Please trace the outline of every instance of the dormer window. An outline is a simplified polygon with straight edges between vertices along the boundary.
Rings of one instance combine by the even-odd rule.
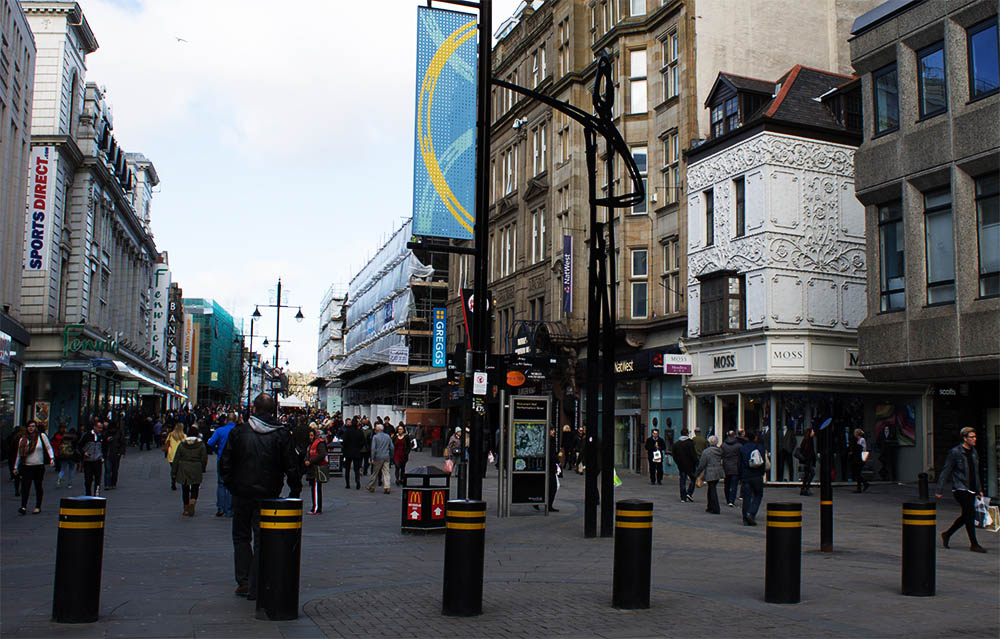
[[[740,122],[739,113],[739,100],[738,96],[733,96],[718,103],[712,107],[712,133],[713,137],[718,137],[722,135],[738,128]]]

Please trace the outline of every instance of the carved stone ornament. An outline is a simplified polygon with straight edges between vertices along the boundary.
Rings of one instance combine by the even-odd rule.
[[[851,150],[832,145],[772,134],[767,134],[738,145],[688,169],[687,178],[689,192],[699,191],[714,184],[757,167],[769,164],[802,169],[854,178],[854,158]]]

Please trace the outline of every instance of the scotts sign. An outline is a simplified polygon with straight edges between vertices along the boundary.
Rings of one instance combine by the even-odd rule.
[[[81,324],[72,324],[65,327],[63,335],[63,356],[67,357],[72,353],[78,353],[84,351],[102,352],[113,354],[119,353],[120,349],[119,336],[102,339],[92,339],[83,336],[85,326]]]

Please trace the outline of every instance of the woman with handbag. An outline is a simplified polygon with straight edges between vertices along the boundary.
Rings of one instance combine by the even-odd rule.
[[[393,438],[394,449],[393,450],[393,461],[395,465],[395,481],[396,485],[402,486],[406,467],[411,447],[411,439],[403,425],[398,425]]]
[[[708,438],[708,445],[702,453],[695,474],[697,478],[696,486],[700,487],[703,481],[708,484],[707,495],[707,505],[706,512],[714,514],[720,514],[720,504],[718,498],[717,487],[718,483],[725,475],[722,459],[722,452],[718,445],[719,441],[717,436],[713,435]]]
[[[799,461],[802,466],[803,471],[802,482],[800,489],[800,495],[807,496],[811,496],[810,485],[815,473],[815,468],[817,457],[815,449],[815,438],[813,428],[806,428],[803,438],[799,446],[793,453],[795,459]]]
[[[41,512],[45,465],[54,465],[54,454],[51,446],[45,434],[40,432],[34,419],[27,423],[24,434],[18,443],[16,457],[14,465],[14,473],[19,476],[21,487],[20,493],[21,499],[21,506],[18,511],[21,515],[26,514],[26,508],[32,484],[34,484],[36,496],[36,506],[33,511],[33,515]]]
[[[463,447],[462,438],[462,427],[456,427],[454,433],[449,439],[446,446],[445,455],[448,458],[445,463],[446,469],[453,473],[455,472],[455,468],[462,459],[462,451]],[[448,468],[449,461],[451,464],[451,468]]]
[[[322,514],[322,484],[328,480],[328,470],[327,447],[324,438],[319,436],[317,429],[310,429],[308,434],[309,444],[305,462],[307,477],[310,484],[312,497],[312,509],[308,514],[317,515]]]

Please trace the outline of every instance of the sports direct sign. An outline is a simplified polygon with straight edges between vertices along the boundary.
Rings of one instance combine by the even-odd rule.
[[[51,236],[52,205],[56,183],[54,178],[53,147],[33,147],[31,153],[29,165],[27,210],[26,211],[24,269],[28,271],[41,272],[48,271]]]

